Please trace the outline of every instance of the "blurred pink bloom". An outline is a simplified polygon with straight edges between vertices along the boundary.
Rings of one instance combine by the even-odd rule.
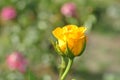
[[[68,17],[73,16],[71,17],[75,16],[76,16],[76,5],[74,3],[70,2],[69,3],[65,3],[61,8],[61,13],[65,16],[70,16]]]
[[[12,54],[8,55],[7,60],[6,59],[8,67],[12,70],[17,70],[23,73],[27,72],[26,71],[27,66],[27,62],[23,55],[21,53],[17,52],[13,52]]]
[[[17,14],[16,15],[16,11],[14,7],[10,6],[6,7],[4,7],[1,12],[1,16],[2,20],[10,20],[15,18]]]

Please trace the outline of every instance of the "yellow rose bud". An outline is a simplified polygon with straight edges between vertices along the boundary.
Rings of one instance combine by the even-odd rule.
[[[58,41],[57,45],[58,45],[62,53],[66,54],[67,47],[69,49],[74,56],[79,56],[85,47],[86,41],[86,37],[85,33],[86,29],[85,27],[78,27],[75,25],[68,25],[66,26],[65,26],[62,28],[59,27],[54,30],[52,31],[54,32],[52,32],[55,37]]]

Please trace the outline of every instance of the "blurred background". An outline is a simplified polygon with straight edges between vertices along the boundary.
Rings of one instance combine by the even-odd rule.
[[[61,27],[68,24],[74,24],[80,26],[85,26],[89,29],[86,33],[88,37],[87,45],[86,49],[84,53],[81,57],[77,57],[75,60],[71,70],[66,80],[71,80],[71,78],[75,78],[77,80],[120,80],[120,24],[120,0],[0,0],[0,80],[58,80],[58,66],[60,62],[59,55],[57,55],[52,46],[50,40],[53,39],[51,31],[57,27]],[[27,66],[30,70],[32,74],[30,75],[36,77],[33,79],[28,79],[29,75],[24,74],[19,71],[14,71],[10,69],[9,68],[9,64],[5,63],[9,55],[13,54],[14,53],[21,53],[27,61]]]

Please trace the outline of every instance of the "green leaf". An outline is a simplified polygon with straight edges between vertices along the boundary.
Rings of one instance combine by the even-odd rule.
[[[26,75],[26,79],[29,80],[37,80],[37,78],[35,74],[30,70],[27,70]]]

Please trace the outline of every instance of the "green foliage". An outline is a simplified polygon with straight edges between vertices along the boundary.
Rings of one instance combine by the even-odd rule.
[[[53,38],[52,37],[51,32],[54,28],[59,26],[63,26],[67,24],[75,24],[79,26],[84,25],[88,25],[89,30],[88,32],[94,31],[106,34],[107,33],[113,34],[114,33],[120,33],[120,1],[118,0],[70,0],[75,3],[77,7],[77,18],[71,17],[66,17],[61,14],[60,9],[63,4],[71,1],[69,0],[0,0],[0,13],[2,9],[2,8],[6,6],[12,6],[16,9],[17,13],[17,17],[15,19],[8,21],[2,21],[0,15],[0,80],[10,80],[8,77],[13,76],[20,76],[21,78],[22,79],[10,79],[12,80],[24,80],[24,75],[21,74],[17,72],[12,72],[8,69],[6,64],[5,63],[6,56],[12,52],[16,51],[20,51],[21,52],[25,55],[28,60],[30,64],[29,66],[33,69],[33,72],[35,69],[39,70],[39,68],[35,68],[41,64],[45,64],[47,66],[54,67],[52,68],[56,67],[56,56],[54,53],[53,46],[52,48],[49,39]],[[57,72],[55,69],[51,69],[54,73],[51,74],[51,76],[55,77]],[[38,75],[42,73],[40,71],[36,71],[35,73],[40,80],[42,78]],[[101,80],[118,80],[116,79],[110,79],[105,77],[105,78]],[[83,80],[91,80],[86,78],[80,79]],[[53,78],[52,80],[56,80],[56,77],[55,79]],[[78,77],[80,76],[76,75],[74,75]],[[92,80],[96,80],[95,79],[90,79]],[[43,79],[41,80],[45,80],[47,79]],[[96,79],[97,80],[99,80],[100,79]],[[89,74],[91,73],[86,73]]]

